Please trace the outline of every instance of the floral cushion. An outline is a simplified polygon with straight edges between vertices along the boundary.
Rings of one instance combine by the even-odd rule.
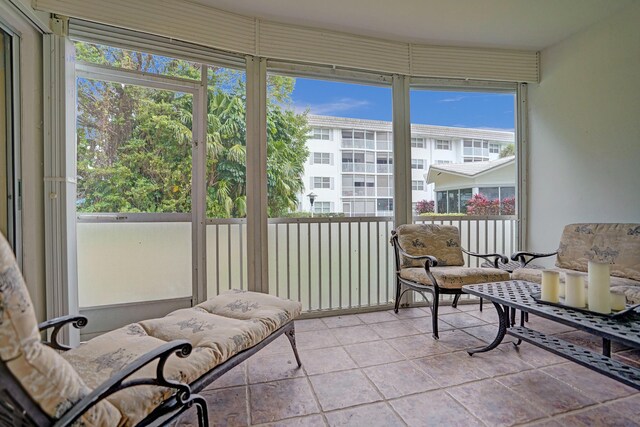
[[[48,415],[55,419],[59,418],[75,403],[91,392],[90,388],[86,385],[72,366],[55,351],[41,343],[34,311],[27,289],[17,265],[11,249],[4,237],[0,236],[0,358],[29,395]],[[78,420],[78,424],[102,426],[118,425],[121,417],[119,411],[107,402],[100,402],[87,412]]]
[[[196,306],[210,313],[231,318],[242,320],[250,320],[255,319],[261,321],[267,328],[269,334],[296,317],[301,313],[302,307],[300,302],[285,299],[262,293],[237,290],[230,290]]]
[[[74,349],[64,352],[63,357],[76,368],[78,372],[89,387],[96,388],[137,358],[166,343],[166,341],[147,335],[143,327],[138,324],[131,324],[124,327],[96,337]],[[175,389],[153,386],[137,386],[122,390],[107,397],[108,402],[118,408],[123,416],[121,424],[127,426],[135,425],[158,406],[163,400],[175,393]],[[197,346],[187,358],[180,358],[174,355],[170,356],[164,370],[166,379],[190,383],[217,364],[213,349]],[[155,378],[156,360],[134,374],[129,378]]]
[[[503,270],[492,268],[459,267],[456,266],[452,267],[433,267],[430,269],[440,288],[459,289],[464,285],[493,282],[503,281],[511,279],[509,273]],[[402,278],[426,285],[432,285],[432,281],[427,274],[424,268],[415,267],[411,268],[404,268],[399,271]]]
[[[439,266],[464,266],[464,260],[461,248],[458,228],[453,226],[437,225],[408,224],[397,227],[396,231],[398,238],[398,243],[403,250],[410,255],[417,256],[429,255],[437,258]],[[401,256],[401,267],[417,267],[424,266],[426,260],[414,260]]]
[[[611,275],[640,281],[640,224],[604,223],[595,224],[589,223],[571,224],[565,227],[560,242],[556,263],[556,267],[586,272],[589,261],[594,260],[611,264]]]
[[[301,303],[259,293],[233,290],[217,296],[195,307],[175,311],[164,317],[135,323],[97,337],[78,347],[65,353],[64,357],[76,367],[81,376],[90,387],[97,387],[129,363],[153,349],[173,340],[186,338],[193,346],[192,354],[183,360],[175,356],[170,357],[165,368],[166,378],[190,383],[236,354],[257,344],[277,329],[300,314]],[[122,390],[108,397],[108,401],[120,410],[123,415],[122,423],[127,426],[137,424],[175,391],[169,389],[150,386],[140,386]],[[131,378],[155,377],[156,361],[136,373]]]
[[[166,341],[171,341],[177,339],[188,339],[195,348],[202,347],[212,349],[214,366],[223,362],[235,354],[260,342],[272,332],[267,329],[263,323],[256,319],[246,320],[240,320],[211,314],[203,309],[196,307],[195,308],[178,310],[162,318],[143,321],[139,323],[151,336]]]

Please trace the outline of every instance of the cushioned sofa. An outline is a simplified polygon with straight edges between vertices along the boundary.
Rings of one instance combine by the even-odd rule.
[[[72,349],[58,343],[57,334],[66,323],[80,328],[87,322],[83,316],[68,316],[38,325],[28,292],[11,250],[5,239],[0,234],[0,425],[67,425],[110,426],[146,425],[150,421],[168,421],[193,404],[197,405],[201,424],[207,425],[205,401],[195,393],[281,334],[287,334],[300,367],[300,361],[296,350],[293,319],[301,313],[301,303],[253,292],[233,291],[219,295],[193,308],[178,310],[164,317],[131,324],[97,337]],[[41,331],[53,328],[50,342],[41,341]]]
[[[640,224],[606,223],[581,223],[565,225],[557,252],[545,253],[515,252],[512,256],[512,260],[520,262],[521,267],[512,272],[512,279],[523,280],[540,283],[542,270],[526,267],[533,259],[557,255],[555,266],[554,270],[561,272],[582,272],[587,273],[588,262],[592,260],[609,263],[611,275],[611,287],[625,294],[628,302],[633,304],[640,303]],[[564,282],[564,274],[559,276]]]

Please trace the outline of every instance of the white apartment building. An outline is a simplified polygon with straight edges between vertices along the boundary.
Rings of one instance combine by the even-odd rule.
[[[316,194],[313,208],[314,213],[343,213],[347,216],[363,216],[367,215],[390,216],[393,211],[393,150],[392,123],[388,121],[367,120],[327,116],[309,115],[308,122],[312,130],[308,142],[309,156],[304,177],[305,191],[298,196],[300,211],[312,211],[308,193]],[[422,200],[435,200],[434,185],[426,182],[427,173],[431,165],[477,162],[484,162],[497,159],[501,150],[507,145],[516,143],[514,132],[480,129],[411,124],[411,136],[412,199],[415,210],[415,203]]]

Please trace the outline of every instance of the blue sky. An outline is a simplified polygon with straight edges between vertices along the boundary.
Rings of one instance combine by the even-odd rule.
[[[462,127],[468,127],[510,130],[514,129],[514,94],[411,90],[411,119],[412,123]],[[383,87],[300,78],[296,78],[295,88],[291,98],[297,111],[303,111],[308,108],[312,114],[391,121],[392,114],[391,87]]]

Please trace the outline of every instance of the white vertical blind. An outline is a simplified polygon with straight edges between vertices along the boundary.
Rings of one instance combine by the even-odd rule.
[[[85,20],[170,38],[237,53],[256,55],[270,59],[294,61],[355,69],[407,75],[520,82],[539,82],[538,52],[498,49],[434,46],[396,42],[320,29],[278,23],[237,15],[194,3],[165,0],[34,0],[34,5],[38,9]]]

